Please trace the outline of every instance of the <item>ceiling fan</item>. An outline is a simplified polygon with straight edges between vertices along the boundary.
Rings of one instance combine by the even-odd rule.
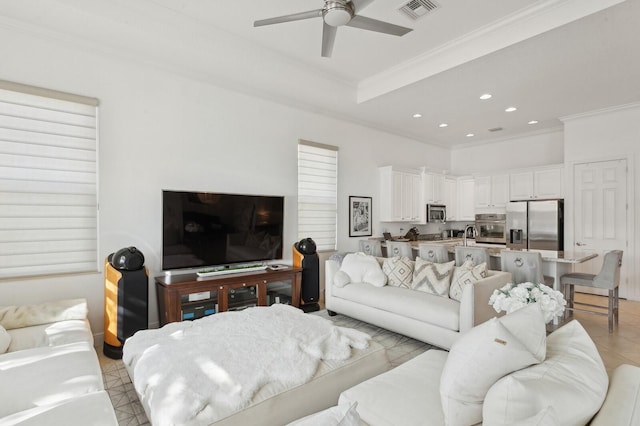
[[[375,0],[324,0],[324,6],[320,9],[286,15],[267,19],[254,21],[254,27],[276,24],[313,18],[322,17],[323,21],[322,46],[321,53],[323,57],[330,57],[332,52],[338,27],[346,25],[351,27],[373,31],[398,36],[402,36],[411,31],[412,29],[358,15],[359,12]]]

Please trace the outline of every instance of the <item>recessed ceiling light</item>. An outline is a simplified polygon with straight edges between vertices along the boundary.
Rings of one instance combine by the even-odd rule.
[[[438,127],[443,128],[448,127],[448,124],[446,123],[442,123],[438,125],[440,126]]]
[[[532,120],[527,123],[530,125],[532,125],[540,123],[536,120]]]
[[[411,117],[416,118],[421,118],[422,116],[422,114],[418,113],[416,113]]]
[[[513,112],[517,110],[517,108],[515,107],[509,107],[505,109],[505,112]]]
[[[474,133],[470,133],[466,134],[466,137],[473,137],[475,136]]]
[[[487,100],[493,97],[492,96],[492,95],[488,93],[484,93],[486,94],[482,94],[480,97],[481,100]]]

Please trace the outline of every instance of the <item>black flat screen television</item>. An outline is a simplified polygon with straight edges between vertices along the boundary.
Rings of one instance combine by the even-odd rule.
[[[163,217],[162,254],[162,270],[172,270],[190,268],[201,268],[282,259],[284,218],[284,196],[269,196],[162,190]]]

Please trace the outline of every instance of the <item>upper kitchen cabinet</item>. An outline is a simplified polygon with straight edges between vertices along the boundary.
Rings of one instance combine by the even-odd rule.
[[[405,170],[395,168],[391,166],[379,167],[380,205],[380,221],[385,222],[418,222],[425,219],[423,217],[424,204],[422,200],[422,178],[419,171]]]
[[[475,220],[475,179],[472,177],[461,177],[457,179],[457,213],[456,220],[461,221],[471,221]]]
[[[458,179],[451,177],[445,177],[444,180],[443,203],[446,207],[446,217],[447,221],[454,221],[458,220],[459,213],[458,208]]]
[[[445,198],[445,174],[425,171],[422,175],[422,179],[424,191],[424,202],[427,204],[445,204],[444,200]]]
[[[480,209],[493,208],[506,208],[506,204],[509,200],[509,174],[498,174],[500,175],[480,176],[475,177],[475,207]]]
[[[475,206],[474,202],[475,192],[475,180],[471,177],[454,177],[448,176],[444,178],[444,184],[443,203],[446,207],[447,221],[473,221],[475,216]]]
[[[512,172],[510,176],[510,200],[516,200],[541,199],[563,198],[563,183],[564,169],[562,165],[531,170],[527,170]]]

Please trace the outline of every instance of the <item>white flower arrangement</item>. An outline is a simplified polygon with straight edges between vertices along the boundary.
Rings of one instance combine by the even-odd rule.
[[[540,303],[546,324],[554,318],[562,316],[565,309],[566,302],[562,293],[540,283],[524,282],[526,283],[516,284],[510,283],[493,292],[489,300],[489,304],[493,306],[494,310],[498,312],[504,311],[508,314],[513,312],[531,303]]]

